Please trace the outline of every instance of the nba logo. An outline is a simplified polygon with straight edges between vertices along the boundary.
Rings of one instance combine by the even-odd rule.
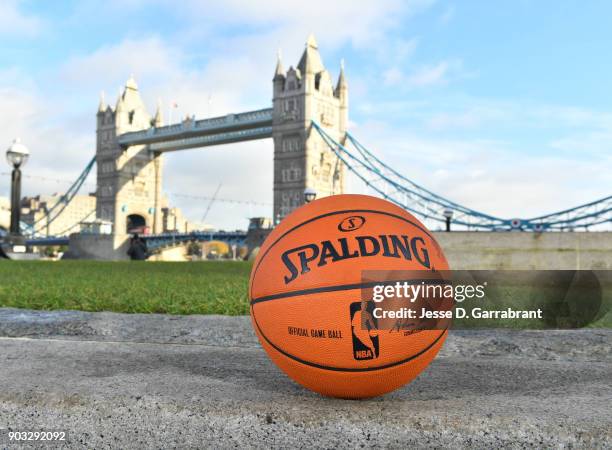
[[[379,347],[378,326],[377,321],[373,314],[374,305],[373,302],[355,302],[350,304],[350,310],[353,350],[353,356],[355,360],[370,360],[379,357]]]

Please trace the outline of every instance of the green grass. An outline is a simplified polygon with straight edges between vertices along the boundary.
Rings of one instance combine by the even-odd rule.
[[[197,262],[192,263],[67,261],[53,262],[36,261],[30,262],[0,261],[0,306],[9,307],[48,310],[67,309],[89,311],[110,311],[130,313],[211,314],[239,315],[249,313],[247,295],[248,281],[251,263],[236,261]]]
[[[188,263],[156,262],[38,261],[24,262],[0,260],[0,307],[9,307],[44,310],[61,310],[108,311],[131,313],[210,314],[240,315],[250,313],[247,292],[251,263],[235,261],[196,262]],[[484,309],[497,309],[502,305],[522,309],[533,309],[534,303],[542,304],[542,290],[535,295],[521,280],[502,280],[487,291],[487,298],[460,306],[480,306]],[[543,328],[541,321],[515,320],[488,320],[468,321],[459,319],[455,321],[455,327],[468,327]],[[597,320],[588,326],[612,328],[612,282],[609,276],[602,277],[604,305]],[[583,302],[584,298],[578,298],[578,302]]]

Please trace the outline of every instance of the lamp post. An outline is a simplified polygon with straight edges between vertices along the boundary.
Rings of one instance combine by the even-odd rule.
[[[446,208],[448,209],[444,209],[443,214],[446,220],[446,231],[449,232],[451,231],[451,222],[453,215],[453,211],[454,210]]]
[[[306,188],[304,191],[304,199],[305,203],[309,203],[315,200],[317,196],[317,192],[315,189],[311,188]]]
[[[20,236],[20,212],[21,190],[21,172],[20,168],[26,163],[29,157],[29,151],[26,146],[21,143],[19,138],[16,138],[10,147],[6,150],[6,157],[8,162],[13,168],[11,180],[11,210],[10,231],[10,235],[15,236]]]

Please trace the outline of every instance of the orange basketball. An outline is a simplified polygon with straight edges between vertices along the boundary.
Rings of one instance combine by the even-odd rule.
[[[386,330],[370,335],[359,326],[361,293],[363,271],[372,270],[397,271],[428,270],[448,270],[448,264],[439,246],[429,231],[413,215],[388,201],[364,195],[337,195],[317,200],[301,207],[285,218],[270,234],[259,251],[251,273],[249,290],[252,323],[262,345],[272,360],[291,378],[302,385],[323,395],[345,398],[360,398],[376,396],[392,391],[412,380],[429,365],[445,341],[447,330],[423,330],[411,334]],[[390,249],[390,241],[406,242],[403,253]]]

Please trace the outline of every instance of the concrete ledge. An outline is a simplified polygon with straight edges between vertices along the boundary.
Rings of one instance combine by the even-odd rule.
[[[137,315],[102,313],[59,312],[47,313],[0,308],[0,335],[11,337],[0,338],[0,429],[68,429],[71,447],[199,448],[206,447],[275,447],[352,448],[357,446],[423,447],[572,446],[585,447],[608,447],[612,445],[612,419],[608,411],[612,400],[612,330],[585,330],[556,332],[466,331],[452,333],[440,356],[415,382],[389,395],[367,401],[346,401],[323,398],[294,384],[271,363],[256,341],[247,317]]]
[[[449,261],[451,268],[468,270],[477,269],[528,270],[545,270],[549,269],[564,270],[584,269],[595,270],[612,269],[612,261],[610,257],[612,250],[612,232],[547,232],[543,233],[523,232],[469,232],[458,231],[450,233],[437,231],[434,234]]]

